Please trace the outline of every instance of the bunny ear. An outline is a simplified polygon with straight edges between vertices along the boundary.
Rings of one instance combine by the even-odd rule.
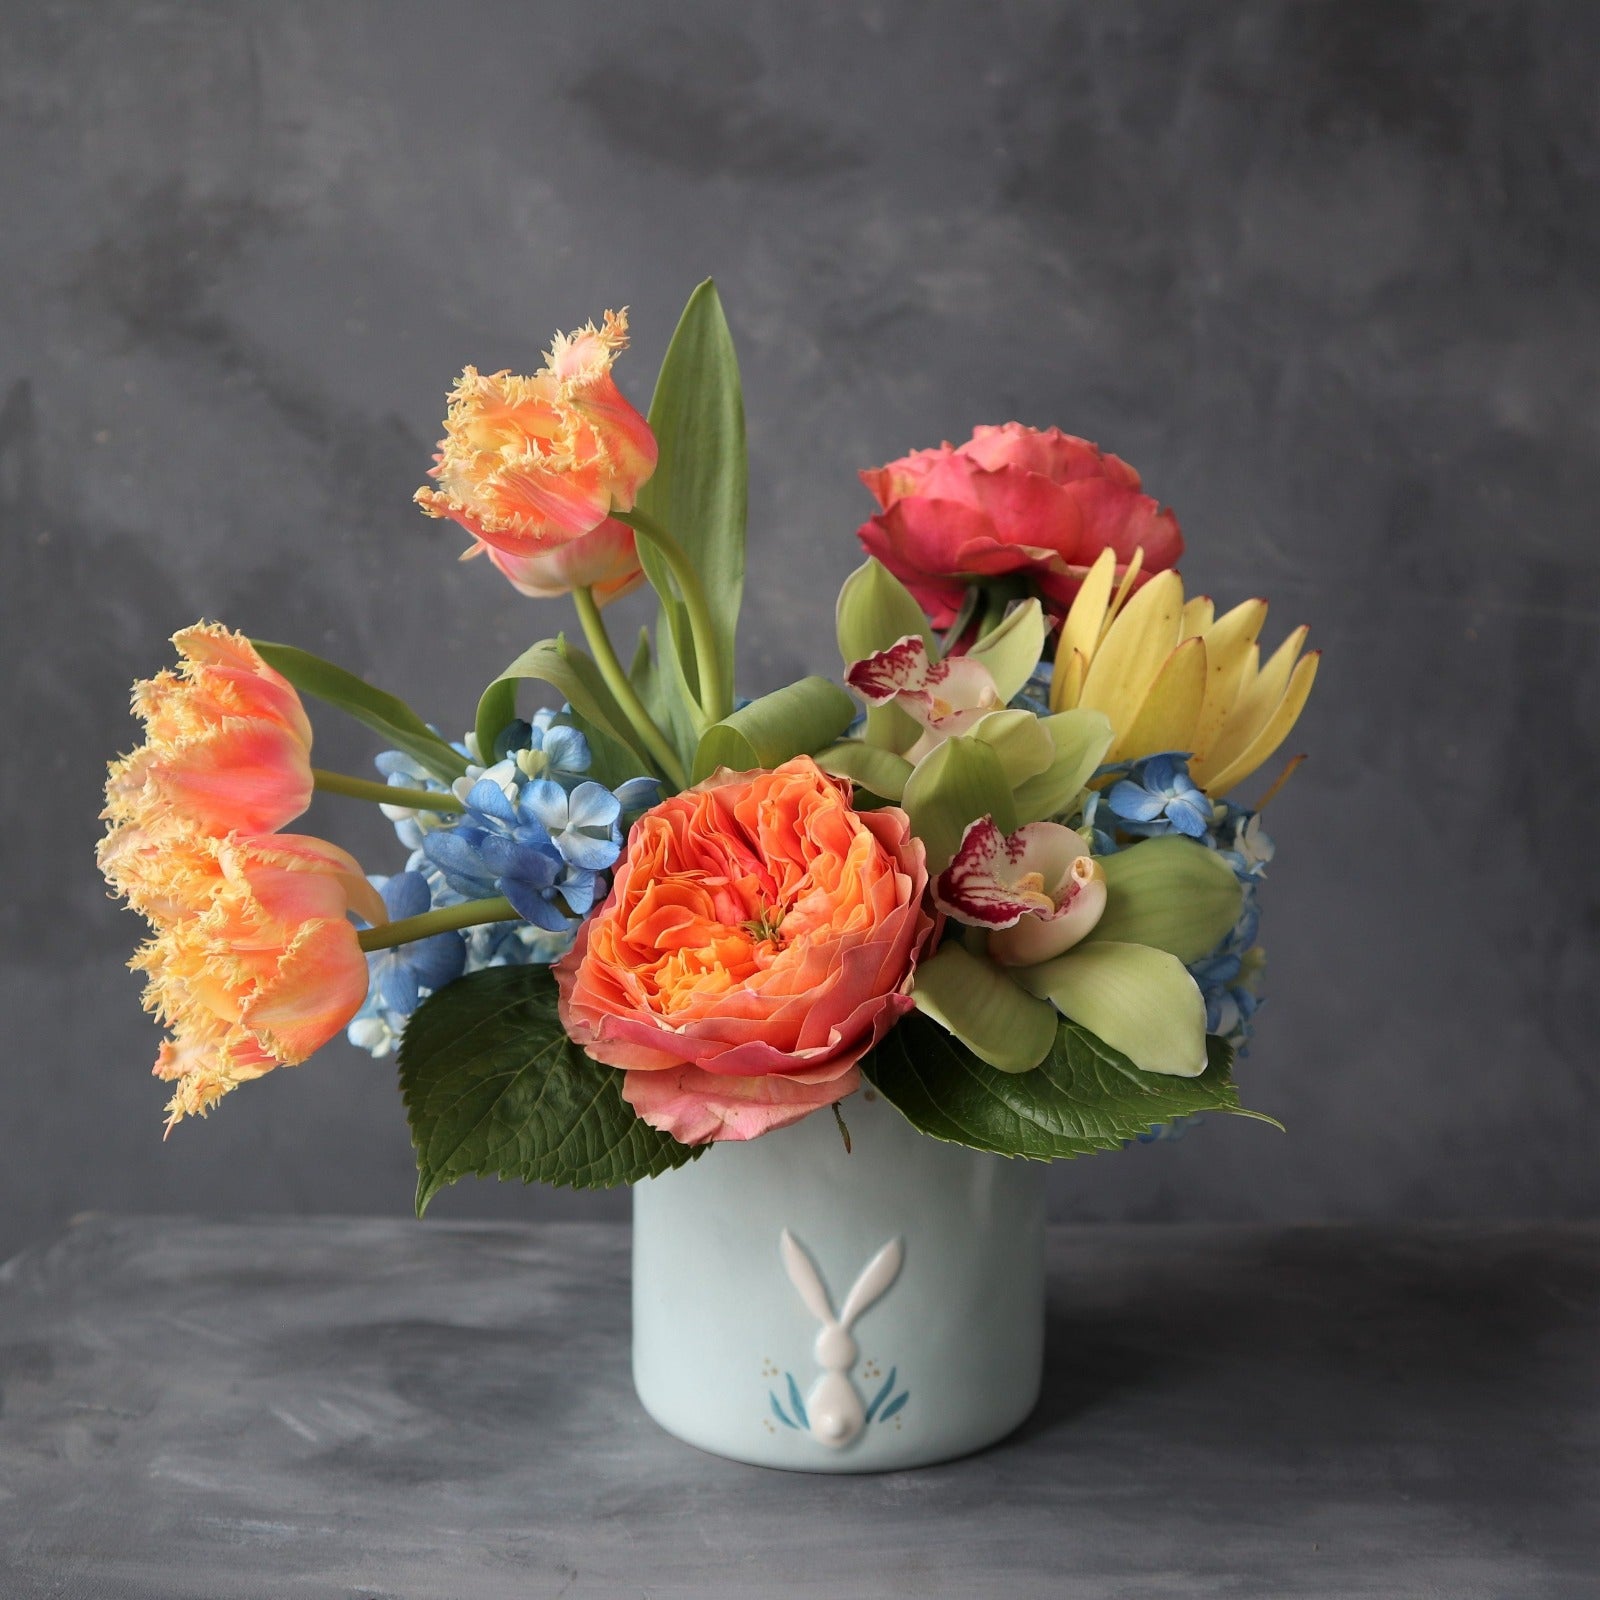
[[[884,1246],[865,1267],[845,1299],[839,1318],[841,1326],[848,1329],[867,1308],[891,1286],[902,1264],[903,1252],[901,1239],[897,1237]]]
[[[808,1308],[822,1323],[831,1324],[836,1320],[825,1288],[812,1260],[786,1227],[780,1237],[780,1254],[789,1279]]]

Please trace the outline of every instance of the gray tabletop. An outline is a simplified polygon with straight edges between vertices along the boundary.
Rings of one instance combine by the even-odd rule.
[[[872,1478],[810,1477],[742,1467],[701,1454],[661,1433],[634,1404],[628,1378],[627,1231],[606,1225],[460,1226],[330,1218],[225,1225],[178,1219],[88,1219],[0,1270],[0,1591],[7,1599],[137,1600],[497,1600],[501,1597],[1032,1596],[1596,1596],[1600,1582],[1600,1224],[1504,1228],[1071,1228],[1052,1232],[1049,1368],[1040,1410],[1008,1444],[943,1468]]]

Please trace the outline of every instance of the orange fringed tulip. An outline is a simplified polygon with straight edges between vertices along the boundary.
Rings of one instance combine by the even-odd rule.
[[[386,920],[384,905],[352,856],[330,843],[310,836],[282,835],[212,837],[176,827],[157,843],[147,837],[107,869],[119,889],[137,864],[137,887],[156,932],[131,963],[148,977],[144,1005],[172,1031],[153,1070],[174,1085],[168,1128],[187,1115],[201,1114],[240,1083],[303,1060],[347,1025],[366,997],[369,971],[349,911],[376,925]]]
[[[172,638],[181,658],[179,668],[134,685],[133,708],[145,725],[145,744],[109,768],[104,817],[112,823],[112,837],[129,828],[151,830],[173,818],[209,834],[272,832],[304,812],[312,797],[311,727],[297,693],[287,680],[265,663],[247,638],[218,625],[201,623],[181,631]]]
[[[415,499],[428,515],[457,521],[476,541],[468,555],[488,547],[498,568],[524,593],[547,596],[593,585],[600,600],[614,598],[641,580],[631,529],[610,520],[613,511],[629,511],[657,463],[657,444],[646,420],[622,395],[610,373],[614,360],[627,343],[626,311],[554,339],[544,367],[530,378],[503,371],[487,376],[468,366],[452,390],[433,475],[438,487],[418,489]]]

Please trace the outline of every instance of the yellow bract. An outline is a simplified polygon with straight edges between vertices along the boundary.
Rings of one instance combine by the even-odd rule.
[[[1250,599],[1219,617],[1206,597],[1185,600],[1181,577],[1173,571],[1158,573],[1137,590],[1132,587],[1140,566],[1137,552],[1115,594],[1115,556],[1108,550],[1094,563],[1060,629],[1051,698],[1052,713],[1080,707],[1105,713],[1115,733],[1106,761],[1126,761],[1166,751],[1187,752],[1191,777],[1208,794],[1219,797],[1255,772],[1283,743],[1303,709],[1316,675],[1319,651],[1301,655],[1308,629],[1296,628],[1262,665],[1258,640],[1268,609],[1266,600]]]

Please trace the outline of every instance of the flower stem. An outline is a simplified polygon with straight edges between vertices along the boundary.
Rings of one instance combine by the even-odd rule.
[[[733,709],[724,696],[722,654],[702,583],[689,556],[665,528],[636,507],[632,512],[612,512],[613,518],[627,524],[652,545],[667,565],[680,590],[688,614],[697,669],[699,706],[711,723],[722,721]]]
[[[521,920],[507,898],[496,896],[433,909],[415,916],[401,919],[358,932],[358,941],[363,951],[374,951],[414,941],[440,933],[498,921]]]
[[[463,803],[450,792],[430,791],[388,784],[314,768],[313,773],[314,786],[317,790],[387,804],[454,814],[465,810]]]
[[[626,717],[674,787],[680,790],[688,787],[688,775],[666,736],[650,715],[624,670],[611,642],[598,606],[589,587],[581,587],[572,591],[580,622],[603,679]]]

